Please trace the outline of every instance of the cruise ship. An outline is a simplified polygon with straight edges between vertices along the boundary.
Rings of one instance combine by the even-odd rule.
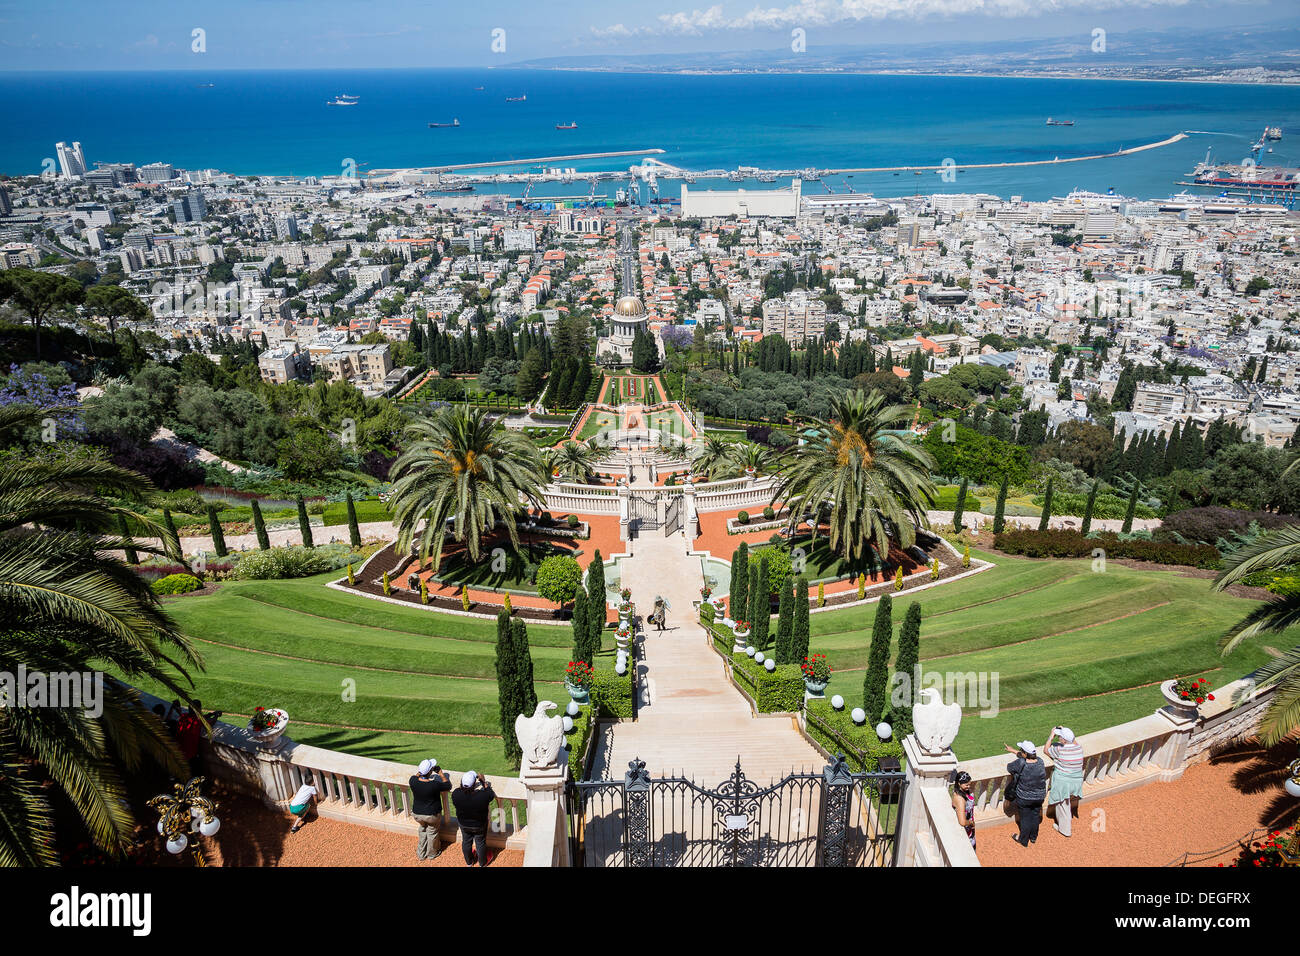
[[[1223,186],[1293,190],[1300,186],[1300,169],[1291,167],[1268,167],[1249,164],[1221,164],[1200,162],[1191,173],[1194,183],[1199,186]]]

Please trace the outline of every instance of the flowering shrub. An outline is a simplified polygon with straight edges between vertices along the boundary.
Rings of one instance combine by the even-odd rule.
[[[824,683],[829,681],[832,671],[824,654],[817,653],[811,657],[805,657],[801,667],[805,680],[816,683]]]
[[[1206,701],[1211,701],[1215,699],[1213,694],[1209,692],[1209,683],[1207,678],[1192,679],[1188,678],[1182,678],[1175,682],[1173,689],[1174,694],[1183,700],[1200,704]]]
[[[166,595],[189,593],[202,587],[202,583],[193,575],[186,573],[174,573],[161,578],[149,585],[155,594]]]
[[[572,686],[587,689],[591,688],[594,677],[594,670],[592,666],[582,661],[571,661],[566,665],[565,674],[565,681]]]
[[[1260,868],[1283,867],[1293,867],[1300,863],[1300,833],[1295,825],[1287,829],[1270,831],[1266,838],[1252,842],[1248,847],[1244,847],[1238,859],[1225,865],[1229,867],[1244,867],[1251,866]],[[1226,866],[1220,862],[1219,867]]]

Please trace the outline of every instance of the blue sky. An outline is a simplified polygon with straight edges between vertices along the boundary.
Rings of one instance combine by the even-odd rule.
[[[1113,34],[1133,29],[1212,28],[1227,24],[1300,22],[1296,0],[766,0],[659,0],[654,4],[624,0],[476,0],[386,0],[378,5],[338,0],[226,0],[202,3],[150,0],[57,0],[44,4],[23,0],[0,0],[0,70],[330,68],[490,66],[543,56],[789,48],[792,28],[804,28],[810,51],[819,43],[840,45],[1085,36],[1098,26]]]

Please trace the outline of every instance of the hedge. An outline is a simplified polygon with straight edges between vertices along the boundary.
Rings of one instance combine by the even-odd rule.
[[[1124,539],[1113,533],[1096,533],[1086,537],[1076,530],[1050,529],[1045,531],[1029,530],[1011,530],[995,536],[994,547],[1007,553],[1036,558],[1075,558],[1091,556],[1094,549],[1102,549],[1109,558],[1123,558],[1156,563],[1217,570],[1221,556],[1215,547],[1202,544],[1181,544],[1173,542],[1142,539]]]
[[[614,657],[601,656],[596,661],[591,692],[593,701],[599,709],[599,716],[629,719],[634,717],[633,686],[634,662],[630,659],[627,673],[621,677],[614,672]]]
[[[944,511],[955,511],[958,490],[958,486],[941,486],[937,491],[934,502],[930,507],[931,510]],[[964,510],[968,513],[979,513],[982,502],[976,495],[968,491],[965,498]]]
[[[202,583],[195,576],[184,573],[174,573],[154,581],[150,587],[155,594],[166,595],[189,593],[202,587]]]
[[[745,686],[759,711],[765,713],[798,711],[802,704],[805,688],[802,670],[795,664],[778,665],[771,673],[744,653],[730,654],[733,667],[733,673],[741,684]]]
[[[580,707],[578,716],[572,718],[574,723],[574,729],[566,735],[565,744],[569,751],[569,764],[571,779],[576,780],[584,779],[583,757],[589,739],[596,723],[593,717],[593,706]]]
[[[1266,531],[1300,522],[1300,517],[1266,512],[1213,506],[1186,509],[1167,515],[1153,536],[1161,540],[1174,539],[1175,535],[1180,536],[1189,541],[1207,543],[1217,543],[1218,539],[1234,533],[1245,533],[1253,522],[1258,524],[1261,530]]]
[[[808,701],[806,708],[806,727],[808,734],[833,755],[843,753],[854,770],[862,772],[878,771],[880,758],[895,757],[902,766],[904,754],[901,744],[895,741],[881,742],[872,727],[866,724],[859,726],[854,723],[849,709],[837,711],[832,708],[827,698],[815,698]]]

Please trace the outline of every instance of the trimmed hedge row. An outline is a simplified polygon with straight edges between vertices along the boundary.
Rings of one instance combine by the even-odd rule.
[[[1155,563],[1213,569],[1219,568],[1220,554],[1214,546],[1200,544],[1179,544],[1174,542],[1140,539],[1125,540],[1113,533],[1098,533],[1086,536],[1075,530],[1050,529],[1045,531],[1029,530],[1006,531],[994,537],[994,547],[1007,553],[1036,558],[1075,558],[1091,556],[1094,549],[1102,549],[1109,558],[1124,558]]]
[[[833,755],[843,753],[855,771],[872,772],[878,771],[880,758],[893,757],[903,764],[904,752],[900,742],[881,742],[869,725],[854,725],[849,710],[837,711],[831,707],[828,699],[814,698],[806,704],[806,728],[808,733]]]
[[[797,711],[802,706],[805,687],[801,669],[795,664],[778,665],[771,673],[744,653],[730,655],[733,671],[739,681],[747,688],[759,711],[764,713]]]
[[[592,699],[599,710],[599,716],[629,719],[634,716],[633,693],[633,663],[630,659],[627,673],[621,677],[614,672],[614,658],[601,657],[597,658],[591,691]]]
[[[573,718],[574,729],[567,734],[565,743],[569,750],[569,766],[571,779],[576,780],[584,779],[583,757],[590,737],[595,725],[593,714],[594,707],[581,707],[577,717]]]
[[[1127,516],[1128,497],[1099,492],[1094,501],[1093,519],[1121,520]],[[1052,509],[1054,515],[1073,515],[1082,516],[1086,509],[1088,494],[1054,491]],[[1158,517],[1157,513],[1139,500],[1135,505],[1134,517],[1140,519],[1152,519]],[[1044,503],[1044,496],[1040,494],[1032,498],[1033,503],[1041,508]]]

